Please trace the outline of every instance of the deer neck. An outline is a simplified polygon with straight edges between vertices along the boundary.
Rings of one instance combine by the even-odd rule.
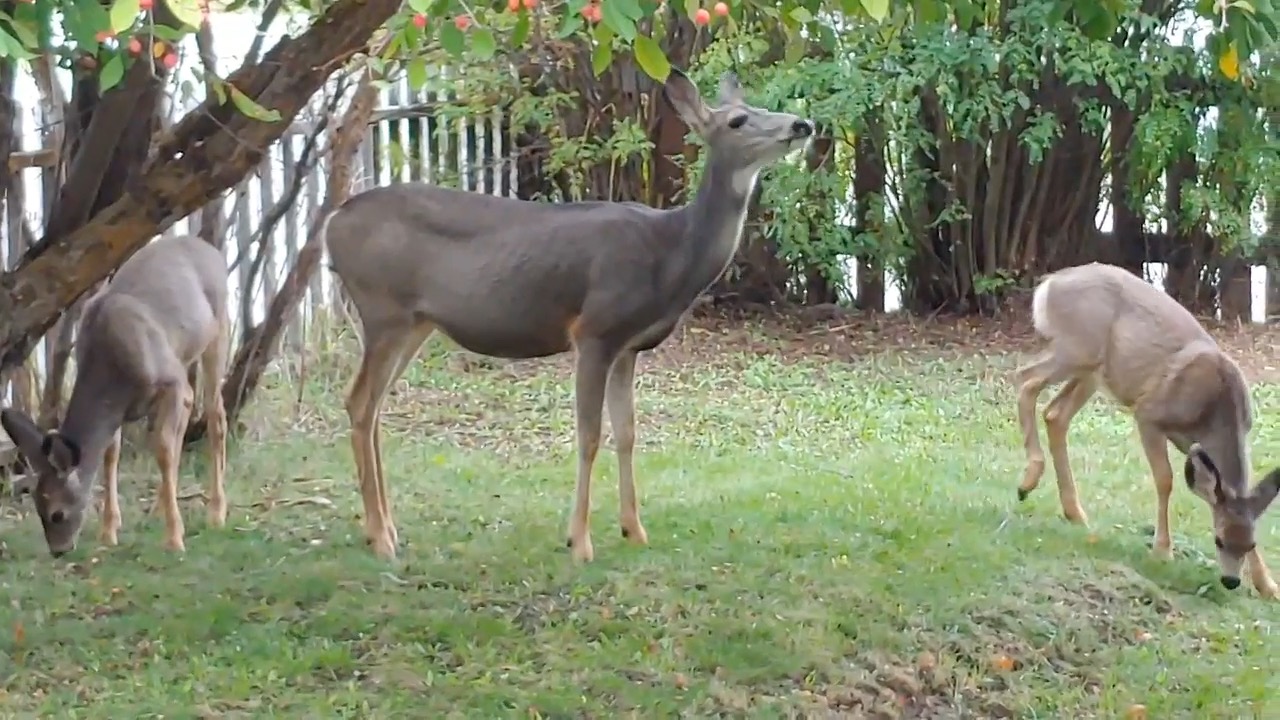
[[[1217,466],[1223,482],[1232,487],[1238,493],[1247,492],[1249,484],[1250,464],[1248,444],[1244,434],[1232,430],[1214,433],[1200,442],[1201,446]]]
[[[78,446],[80,453],[79,475],[86,488],[90,486],[101,466],[104,451],[124,421],[131,397],[130,393],[117,382],[104,384],[95,382],[93,370],[89,370],[84,376],[78,377],[68,402],[65,418],[59,430],[61,435]]]
[[[701,278],[707,278],[704,285],[712,283],[722,273],[732,259],[739,245],[750,199],[755,187],[759,171],[757,167],[742,168],[720,153],[712,150],[694,200],[682,209],[687,219],[685,243],[692,253],[690,270]]]

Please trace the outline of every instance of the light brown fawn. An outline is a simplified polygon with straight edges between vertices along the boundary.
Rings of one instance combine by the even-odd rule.
[[[354,304],[363,342],[363,358],[347,401],[355,460],[363,500],[365,537],[379,556],[393,558],[398,538],[387,495],[380,450],[379,413],[389,387],[401,375],[428,336],[437,329],[474,354],[514,359],[542,357],[576,351],[577,487],[567,540],[575,560],[590,561],[594,555],[589,529],[591,473],[599,446],[605,404],[612,422],[619,466],[620,522],[623,536],[640,545],[648,541],[640,520],[632,467],[635,437],[633,391],[636,357],[665,341],[697,297],[726,269],[738,245],[749,200],[759,171],[805,145],[815,131],[812,121],[747,105],[735,76],[727,74],[720,80],[718,105],[707,105],[691,80],[675,69],[663,85],[663,97],[709,148],[707,167],[690,204],[661,210],[630,202],[541,203],[454,190],[423,183],[406,183],[372,189],[350,199],[329,216],[325,233],[332,267]]]
[[[1133,414],[1143,448],[1154,478],[1158,503],[1153,551],[1162,559],[1172,556],[1168,514],[1173,478],[1166,441],[1187,455],[1183,471],[1188,488],[1210,505],[1222,585],[1231,590],[1239,586],[1241,566],[1247,561],[1253,584],[1263,597],[1277,598],[1277,588],[1255,544],[1256,522],[1280,492],[1280,469],[1274,470],[1250,491],[1247,436],[1253,423],[1247,383],[1239,367],[1223,352],[1194,316],[1167,294],[1126,270],[1110,265],[1093,263],[1060,270],[1042,279],[1033,294],[1032,311],[1035,330],[1049,342],[1047,350],[1017,371],[1018,413],[1028,463],[1017,494],[1022,501],[1038,486],[1046,465],[1035,425],[1037,395],[1047,386],[1067,381],[1043,412],[1063,512],[1069,521],[1087,525],[1069,465],[1066,436],[1072,419],[1100,385]]]
[[[50,552],[56,557],[75,549],[99,470],[103,475],[101,543],[117,545],[120,522],[117,482],[121,424],[146,417],[150,420],[152,448],[162,477],[158,503],[166,524],[165,547],[184,551],[184,529],[177,498],[177,479],[182,442],[195,397],[188,380],[188,368],[199,362],[210,455],[208,513],[209,524],[222,527],[228,515],[224,489],[226,423],[221,391],[229,330],[227,318],[227,266],[223,253],[198,238],[183,236],[155,240],[131,256],[108,283],[85,303],[75,345],[76,375],[61,428],[45,433],[26,415],[9,407],[0,412],[0,424],[25,456],[35,479],[29,486]]]

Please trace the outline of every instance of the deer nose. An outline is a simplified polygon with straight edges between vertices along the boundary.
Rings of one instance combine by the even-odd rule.
[[[796,120],[791,127],[792,132],[795,137],[806,137],[812,135],[814,131],[813,123],[807,120]]]
[[[1240,577],[1227,576],[1223,575],[1220,579],[1221,584],[1228,590],[1234,590],[1238,588],[1241,583]]]
[[[51,554],[53,558],[57,559],[62,557],[67,554],[68,550],[50,550]]]

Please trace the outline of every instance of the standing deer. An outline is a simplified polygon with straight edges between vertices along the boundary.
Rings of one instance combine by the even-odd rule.
[[[1044,419],[1063,512],[1069,521],[1087,525],[1069,465],[1066,436],[1072,419],[1094,393],[1099,384],[1133,414],[1156,487],[1158,504],[1153,550],[1163,560],[1172,556],[1168,511],[1173,482],[1166,441],[1187,455],[1183,470],[1187,486],[1211,507],[1222,586],[1232,590],[1240,585],[1240,568],[1247,562],[1255,589],[1266,598],[1280,594],[1255,544],[1256,522],[1280,492],[1280,469],[1274,470],[1253,489],[1248,488],[1249,460],[1247,437],[1252,425],[1249,391],[1242,372],[1190,313],[1167,294],[1121,268],[1093,263],[1060,270],[1044,278],[1033,293],[1033,325],[1049,346],[1038,358],[1017,370],[1018,412],[1028,463],[1017,494],[1022,501],[1038,486],[1045,464],[1035,422],[1036,399],[1045,386],[1068,381],[1045,408]]]
[[[152,447],[162,478],[158,502],[166,523],[165,545],[169,550],[184,551],[184,529],[177,498],[177,481],[182,441],[194,400],[187,369],[198,361],[202,377],[203,404],[208,423],[209,471],[208,522],[222,527],[228,514],[224,491],[226,421],[221,392],[229,328],[227,320],[227,266],[222,252],[196,237],[159,238],[136,252],[84,306],[75,347],[76,375],[61,428],[45,433],[24,413],[8,408],[0,412],[0,424],[27,459],[34,476],[34,501],[50,551],[56,558],[75,548],[91,497],[95,478],[102,469],[104,492],[100,541],[107,545],[117,545],[120,520],[117,484],[121,424],[147,417],[150,422]]]
[[[512,359],[543,357],[575,350],[575,407],[578,461],[576,493],[567,542],[576,561],[594,558],[589,528],[591,473],[599,446],[604,405],[612,420],[619,466],[620,522],[623,536],[636,544],[648,543],[640,518],[631,462],[635,440],[633,394],[636,357],[665,341],[696,298],[724,271],[738,247],[748,203],[760,170],[806,144],[815,130],[812,121],[747,105],[735,76],[726,73],[720,80],[718,106],[708,106],[689,77],[674,69],[663,86],[664,98],[710,149],[705,173],[691,203],[664,211],[629,202],[539,203],[411,183],[373,189],[355,196],[329,215],[325,232],[332,268],[350,296],[360,321],[364,356],[345,405],[352,424],[352,444],[364,508],[364,535],[380,557],[394,558],[398,539],[386,490],[379,439],[379,412],[388,389],[435,329],[476,354]]]

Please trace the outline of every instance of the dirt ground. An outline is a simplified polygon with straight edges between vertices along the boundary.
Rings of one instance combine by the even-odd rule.
[[[844,311],[831,305],[772,313],[745,313],[704,308],[693,314],[671,339],[655,352],[651,362],[676,364],[729,352],[779,353],[785,357],[826,356],[835,359],[850,359],[884,353],[915,353],[949,355],[1032,354],[1040,347],[1028,315],[1009,313],[996,318],[974,316],[921,318],[902,313],[876,314]],[[1201,319],[1220,344],[1240,365],[1252,382],[1280,381],[1280,325],[1235,325]]]

